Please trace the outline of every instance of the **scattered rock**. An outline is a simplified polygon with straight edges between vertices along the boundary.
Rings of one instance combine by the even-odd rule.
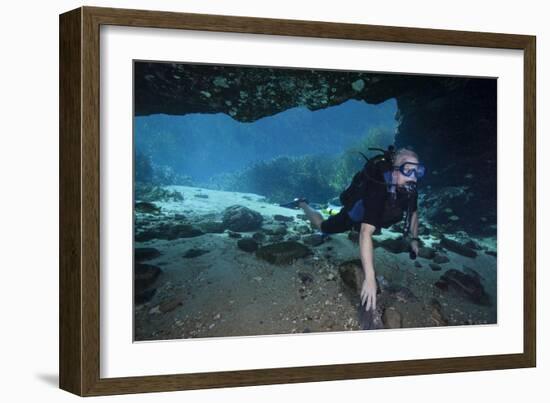
[[[159,307],[159,305],[158,305],[154,307],[149,310],[149,314],[161,314]]]
[[[263,242],[266,238],[265,234],[264,234],[261,232],[257,232],[252,235],[252,238],[259,243]]]
[[[135,288],[136,292],[141,292],[146,288],[154,283],[158,277],[163,271],[157,266],[141,263],[136,263],[134,266],[134,278]]]
[[[422,267],[421,263],[417,260],[414,262],[414,266],[418,268],[421,268]]]
[[[355,81],[351,83],[351,85],[354,91],[359,92],[360,92],[364,89],[365,85],[365,81],[363,79],[359,79]]]
[[[377,285],[380,286],[377,288],[384,289],[385,289],[389,287],[390,285],[388,281],[383,275],[380,274],[376,276]]]
[[[167,234],[167,238],[159,238],[162,239],[166,239],[171,240],[181,238],[185,238],[196,237],[204,234],[202,231],[189,224],[177,224],[169,227],[169,230]]]
[[[324,241],[323,236],[320,234],[312,234],[302,238],[302,241],[306,244],[312,246],[317,246],[321,245]]]
[[[430,306],[431,310],[430,317],[435,326],[446,326],[448,325],[448,321],[445,317],[443,313],[443,310],[441,305],[437,299],[433,298],[430,302]]]
[[[440,245],[445,248],[458,254],[468,257],[475,258],[477,255],[477,253],[469,247],[465,245],[451,239],[444,237],[440,240]]]
[[[159,250],[155,248],[135,248],[134,251],[135,262],[140,262],[144,261],[151,260],[160,256],[161,254]]]
[[[393,296],[400,302],[405,303],[416,302],[419,300],[410,289],[406,287],[397,285],[391,285],[387,287],[387,291]]]
[[[313,283],[314,279],[312,275],[308,273],[304,272],[298,272],[297,274],[302,284],[307,285]]]
[[[280,234],[278,234],[270,237],[270,241],[271,243],[275,243],[282,242],[284,239],[284,235]]]
[[[140,183],[138,182],[135,187],[135,200],[139,202],[172,201],[178,202],[184,200],[183,194],[178,191],[166,189],[162,187],[149,184]],[[184,179],[182,176],[180,179]],[[189,185],[192,183],[188,183]]]
[[[237,244],[238,248],[246,252],[253,252],[257,250],[258,248],[258,243],[252,238],[245,238],[238,240]]]
[[[437,264],[439,264],[448,263],[450,260],[447,256],[439,254],[436,254],[433,258],[433,262]]]
[[[242,235],[240,233],[227,230],[227,235],[231,238],[233,238],[237,239],[242,238]]]
[[[209,197],[210,196],[206,194],[202,194],[198,193],[200,194],[195,194],[194,196],[195,198],[199,198],[208,199]]]
[[[408,244],[405,239],[401,238],[396,238],[398,239],[386,239],[380,242],[379,244],[385,249],[391,252],[396,254],[408,251]]]
[[[429,259],[433,259],[435,255],[436,254],[434,249],[430,247],[420,247],[419,249],[418,256],[424,258]]]
[[[146,231],[141,231],[136,233],[135,236],[135,241],[138,242],[146,242],[153,239],[157,238],[157,236],[156,232],[148,230],[144,230]]]
[[[183,258],[194,258],[210,252],[207,250],[197,248],[193,248],[188,250],[184,253]]]
[[[438,280],[435,284],[436,287],[443,291],[447,291],[449,289],[448,284],[448,283],[444,281]]]
[[[310,227],[306,225],[300,225],[295,227],[295,231],[299,233],[300,234],[308,234],[312,232]]]
[[[161,210],[162,209],[154,204],[155,203],[149,202],[136,202],[135,205],[135,212],[141,213],[154,214],[160,214]]]
[[[312,251],[306,246],[298,242],[292,241],[287,241],[283,242],[266,245],[260,248],[256,252],[256,256],[261,259],[268,261],[270,263],[280,265],[291,264],[294,260],[308,256],[312,254]]]
[[[180,298],[175,298],[164,302],[159,305],[159,311],[162,313],[166,313],[172,311],[178,307],[178,306],[183,305],[183,300],[180,296]]]
[[[139,292],[135,292],[134,297],[134,303],[138,305],[143,304],[151,300],[156,293],[156,289],[155,288],[151,288],[149,289],[143,290]]]
[[[481,246],[474,241],[470,239],[465,243],[465,247],[466,246],[473,249],[477,250],[481,250],[482,249]]]
[[[460,296],[464,296],[476,304],[485,306],[490,305],[490,299],[478,277],[460,272],[462,271],[451,269],[444,273],[436,284],[440,289],[447,290],[452,290]]]
[[[386,328],[394,329],[395,328],[401,328],[402,326],[402,316],[400,312],[396,309],[393,307],[389,307],[384,310],[384,312],[382,318],[384,324]]]
[[[263,218],[261,214],[246,207],[239,205],[234,205],[225,209],[223,215],[223,224],[232,231],[237,231],[242,232],[249,231],[253,231],[260,228],[263,221]]]
[[[275,221],[284,222],[292,222],[294,221],[294,217],[290,216],[286,216],[278,214],[276,214],[272,217]]]
[[[279,225],[281,224],[277,225],[270,225],[262,227],[262,228],[265,233],[265,234],[272,235],[283,235],[283,236],[287,234],[287,229],[285,225]]]
[[[497,257],[497,253],[496,251],[488,250],[484,252],[487,253],[485,254],[492,256]]]
[[[463,272],[466,274],[476,278],[477,279],[481,282],[484,278],[478,272],[471,268],[465,265],[463,265]]]
[[[368,312],[365,308],[363,304],[359,304],[358,311],[358,319],[359,325],[362,330],[367,330],[380,329],[384,328],[381,311],[379,304],[377,304],[376,310],[369,309]]]
[[[441,271],[442,269],[443,268],[439,265],[435,263],[429,263],[429,265],[433,272],[434,271]]]
[[[221,222],[212,221],[210,222],[205,222],[201,223],[198,225],[201,230],[206,233],[223,233],[225,230],[225,225]]]
[[[360,259],[355,259],[341,263],[338,268],[339,274],[343,282],[352,292],[359,295],[364,279],[364,273],[362,269],[362,264]]]
[[[180,238],[188,238],[203,235],[203,232],[189,224],[168,224],[164,223],[153,229],[146,230],[140,233],[136,234],[135,239],[138,242],[143,242],[154,239],[172,240]]]

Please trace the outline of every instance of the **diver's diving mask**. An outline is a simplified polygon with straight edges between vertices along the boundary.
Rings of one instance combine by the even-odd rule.
[[[399,170],[404,176],[411,177],[414,173],[415,179],[419,179],[423,177],[425,173],[425,168],[424,164],[411,162],[406,161],[402,164],[398,166],[394,166],[394,170]]]

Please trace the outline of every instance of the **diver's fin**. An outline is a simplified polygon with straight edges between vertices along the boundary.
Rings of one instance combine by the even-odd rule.
[[[308,200],[304,198],[296,198],[292,201],[287,203],[283,203],[278,206],[288,208],[292,209],[295,209],[299,207],[299,203],[301,202],[308,203]]]

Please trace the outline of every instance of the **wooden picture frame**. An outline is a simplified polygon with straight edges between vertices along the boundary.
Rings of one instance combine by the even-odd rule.
[[[532,367],[536,365],[536,248],[536,231],[535,72],[536,48],[534,36],[334,23],[330,22],[305,21],[85,7],[60,15],[60,345],[60,388],[81,396],[88,396],[195,389],[411,375]],[[472,47],[522,50],[524,63],[524,133],[524,221],[523,290],[524,304],[523,353],[497,355],[297,367],[118,378],[100,378],[99,256],[100,232],[99,112],[100,30],[101,25],[107,25],[294,36]]]

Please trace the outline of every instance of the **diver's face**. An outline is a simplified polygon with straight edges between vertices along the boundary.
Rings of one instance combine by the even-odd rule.
[[[393,171],[394,180],[394,184],[395,182],[397,186],[402,186],[408,183],[414,182],[416,184],[417,180],[415,173],[412,173],[410,177],[403,174],[397,169]],[[405,172],[409,169],[414,169],[418,163],[418,159],[411,156],[407,156],[396,163],[395,165],[398,166],[405,164],[404,168]],[[406,164],[408,162],[412,163],[414,164]]]

